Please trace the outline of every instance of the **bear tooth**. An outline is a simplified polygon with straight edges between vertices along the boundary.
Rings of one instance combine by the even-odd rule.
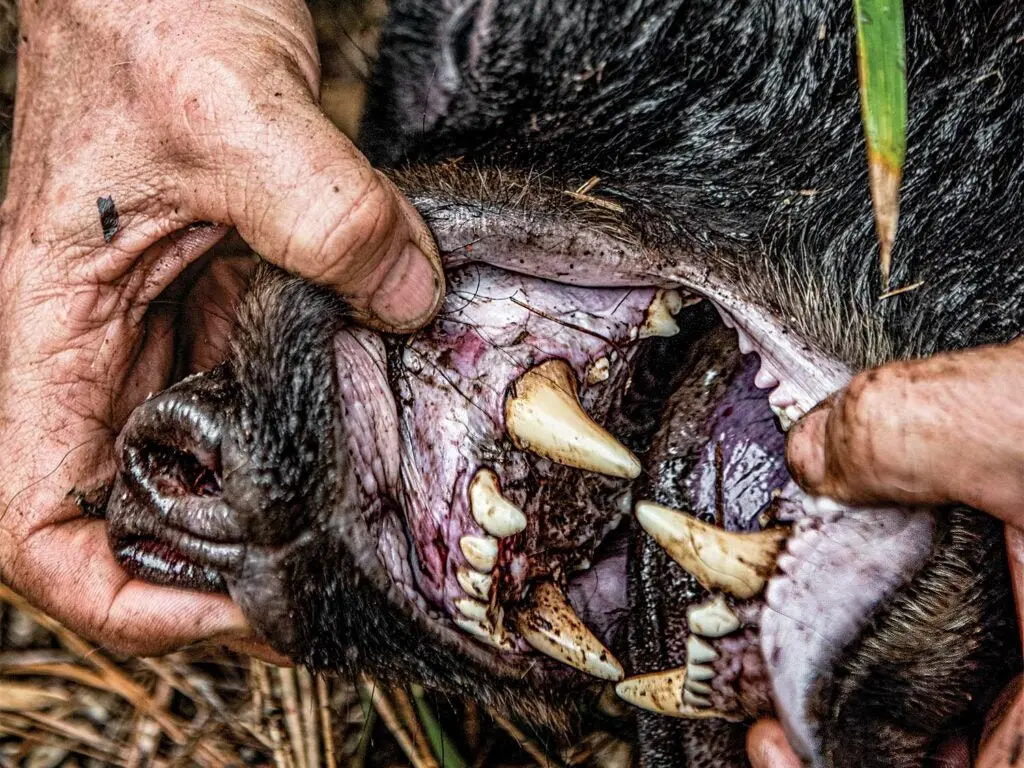
[[[488,574],[496,566],[498,550],[497,540],[491,537],[484,537],[467,535],[460,538],[460,548],[465,558],[474,569]]]
[[[713,599],[698,606],[692,606],[687,609],[687,620],[691,631],[706,637],[716,638],[723,637],[737,630],[740,625],[739,619],[727,605],[724,596],[719,595]]]
[[[712,667],[706,665],[688,662],[686,668],[688,681],[693,681],[704,682],[714,678],[715,673]]]
[[[610,365],[608,357],[603,356],[591,364],[587,371],[587,384],[592,385],[608,380],[610,374]]]
[[[717,660],[720,656],[711,645],[702,638],[692,633],[687,639],[686,653],[688,662],[696,664],[703,664]]]
[[[706,696],[710,695],[712,692],[712,687],[705,682],[695,680],[690,676],[688,674],[685,686],[687,690],[695,694]]]
[[[466,617],[483,623],[487,623],[487,605],[480,601],[470,598],[459,598],[454,601],[456,609]]]
[[[628,703],[651,712],[673,716],[678,716],[682,708],[686,672],[683,667],[669,670],[630,677],[616,684],[615,689],[617,696]]]
[[[704,709],[710,707],[711,703],[709,699],[690,690],[684,690],[683,695],[683,704],[692,707]]]
[[[663,337],[670,337],[678,334],[680,329],[673,316],[683,308],[683,301],[679,291],[659,289],[647,310],[644,323],[639,329],[638,338]]]
[[[492,577],[488,574],[473,569],[459,568],[456,573],[457,580],[464,591],[470,595],[484,601],[488,600],[492,584]]]
[[[729,532],[701,521],[689,514],[646,501],[637,502],[635,510],[636,516],[641,525],[674,560],[708,590],[721,590],[740,599],[747,599],[755,596],[763,590],[774,569],[776,559],[788,535],[782,528],[754,533],[741,533]]]
[[[546,582],[534,586],[529,607],[519,612],[517,619],[517,628],[523,639],[537,651],[588,674],[602,679],[616,681],[622,679],[624,674],[622,666],[612,654],[593,634],[576,614],[560,589],[552,583]]]
[[[781,428],[784,432],[788,432],[794,422],[787,413],[787,409],[774,405],[770,405],[771,410],[775,415]]]
[[[509,639],[504,633],[500,633],[493,630],[486,624],[475,620],[460,616],[456,616],[453,620],[456,625],[465,632],[481,641],[501,650],[511,650],[514,646]]]
[[[547,361],[525,373],[510,386],[505,405],[506,430],[513,444],[521,450],[532,452],[557,463],[575,468],[632,480],[640,474],[641,466],[635,455],[584,411],[578,399],[576,381],[572,370],[564,360],[554,359]]]
[[[501,538],[519,533],[526,528],[527,522],[525,515],[518,507],[502,495],[496,473],[488,468],[480,468],[473,477],[469,485],[469,496],[471,513],[478,524],[491,535]]]

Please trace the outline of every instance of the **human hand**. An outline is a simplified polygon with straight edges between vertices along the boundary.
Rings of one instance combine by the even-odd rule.
[[[358,318],[383,330],[410,330],[429,320],[443,298],[443,276],[431,236],[410,204],[373,169],[317,108],[319,64],[312,22],[303,0],[241,0],[213,4],[199,0],[38,0],[22,4],[17,97],[9,188],[0,213],[0,558],[0,578],[67,625],[117,652],[154,655],[201,639],[244,638],[250,632],[239,610],[227,599],[156,587],[129,578],[116,564],[106,542],[104,522],[82,514],[103,503],[114,473],[113,443],[120,425],[147,394],[166,387],[176,357],[176,331],[168,287],[233,226],[254,250],[281,267],[332,287],[348,298]],[[210,349],[224,339],[212,319],[197,338]],[[223,313],[223,294],[209,294],[209,318]],[[210,359],[209,349],[196,348],[192,359]]]
[[[794,478],[806,491],[854,504],[895,503],[909,505],[966,504],[1000,518],[1007,524],[1007,548],[1020,621],[1024,596],[1024,404],[1020,388],[1024,377],[1024,339],[1006,345],[982,347],[915,361],[899,362],[857,375],[847,388],[817,407],[791,429],[787,441],[787,460]],[[986,768],[1010,765],[1014,753],[1019,757],[1024,725],[1024,697],[1018,696],[983,746],[976,765]],[[760,721],[748,734],[748,755],[755,768],[798,768],[800,762],[787,743],[780,725],[774,721]],[[939,764],[963,764],[964,744],[947,745],[954,756]]]

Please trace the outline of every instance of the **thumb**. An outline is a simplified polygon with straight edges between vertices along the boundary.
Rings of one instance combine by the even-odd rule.
[[[394,332],[409,332],[425,324],[437,312],[444,295],[444,278],[434,239],[414,208],[385,177],[373,169],[350,141],[320,111],[312,101],[301,97],[299,102],[272,112],[261,111],[255,136],[247,140],[236,135],[228,152],[230,166],[220,173],[208,198],[212,207],[227,207],[223,213],[252,248],[277,266],[337,290],[349,300],[359,318],[377,329]]]
[[[914,361],[894,363],[857,375],[847,388],[820,405],[789,431],[786,454],[794,479],[809,492],[851,503],[894,502],[904,504],[964,503],[1019,524],[1024,515],[1024,403],[1017,393],[1024,373],[1024,346],[1016,342],[1007,345],[983,347]]]
[[[801,762],[789,745],[781,726],[776,720],[760,720],[748,731],[746,744],[748,758],[753,768],[800,768]]]

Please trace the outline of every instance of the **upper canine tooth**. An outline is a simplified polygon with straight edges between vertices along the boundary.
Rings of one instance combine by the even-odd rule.
[[[636,504],[636,516],[642,526],[675,561],[696,578],[701,585],[710,590],[721,590],[740,599],[747,599],[760,593],[774,569],[776,559],[788,535],[782,528],[754,533],[739,533],[729,532],[703,522],[691,515],[649,502],[641,501]]]
[[[684,301],[678,291],[659,289],[648,308],[644,324],[639,328],[638,338],[647,338],[656,336],[665,337],[670,337],[675,335],[679,332],[679,328],[673,316],[681,310]]]
[[[497,561],[498,548],[496,539],[489,537],[467,536],[460,538],[460,548],[467,561],[476,570],[487,573],[494,569]]]
[[[727,605],[723,596],[719,594],[716,598],[698,606],[692,606],[687,609],[687,620],[691,631],[706,637],[716,638],[723,637],[735,631],[740,625],[739,619]]]
[[[564,360],[552,359],[528,371],[511,385],[505,404],[506,429],[513,443],[521,450],[530,451],[563,465],[622,478],[633,479],[640,475],[641,465],[633,453],[587,415],[579,403],[575,376]]]
[[[518,533],[526,528],[527,521],[522,511],[502,495],[496,474],[488,468],[481,468],[474,476],[469,485],[469,496],[471,513],[478,524],[495,537],[507,537]]]
[[[621,665],[608,649],[593,635],[576,614],[559,588],[550,582],[544,582],[534,587],[530,606],[519,613],[517,623],[519,633],[528,644],[538,651],[581,671],[602,679],[617,681],[622,679],[624,673]]]
[[[645,674],[625,679],[615,685],[616,694],[626,702],[646,710],[671,716],[679,716],[683,705],[683,694],[686,676],[684,667],[669,670]]]
[[[456,573],[457,580],[464,591],[470,595],[484,601],[488,600],[492,584],[492,577],[488,574],[473,569],[459,568]]]

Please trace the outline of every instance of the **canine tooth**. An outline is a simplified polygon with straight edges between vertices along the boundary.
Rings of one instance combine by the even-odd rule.
[[[682,709],[686,673],[684,667],[669,670],[645,674],[625,679],[618,683],[614,688],[618,697],[632,705],[652,712],[678,717]]]
[[[683,704],[691,707],[700,708],[709,708],[711,704],[710,700],[704,696],[702,696],[689,690],[684,690],[683,695]]]
[[[712,694],[712,687],[705,682],[695,680],[690,676],[688,675],[685,685],[686,689],[693,693],[706,696]]]
[[[462,588],[467,594],[485,601],[488,600],[492,584],[492,577],[488,574],[473,569],[459,568],[456,573],[457,580]]]
[[[538,651],[581,671],[602,679],[617,681],[623,678],[623,668],[611,653],[593,634],[576,614],[559,588],[550,582],[544,582],[534,588],[530,607],[520,612],[517,618],[518,631],[525,641]]]
[[[487,623],[487,605],[480,601],[470,598],[459,598],[454,601],[456,609],[462,613],[466,617],[483,623]]]
[[[690,630],[706,637],[717,638],[725,636],[735,631],[740,625],[739,619],[727,605],[723,596],[719,596],[699,606],[692,606],[687,609],[687,619]]]
[[[522,511],[502,495],[496,474],[488,468],[481,468],[474,476],[469,485],[469,496],[471,512],[477,523],[489,533],[499,538],[517,534],[526,528],[527,521]]]
[[[497,540],[491,537],[485,537],[466,535],[460,539],[460,548],[465,558],[474,569],[488,574],[496,566],[498,550]]]
[[[587,373],[587,383],[593,385],[607,380],[610,375],[610,363],[607,357],[603,356],[592,363],[589,367]]]
[[[715,673],[712,667],[703,664],[691,663],[688,661],[686,668],[688,681],[697,681],[702,682],[713,679]]]
[[[641,525],[676,562],[696,578],[701,585],[710,590],[721,590],[740,599],[747,599],[760,593],[774,569],[775,561],[787,537],[785,530],[775,529],[754,533],[739,533],[729,532],[703,522],[691,515],[649,502],[641,501],[636,504],[636,516]]]
[[[703,664],[717,660],[720,656],[711,645],[702,638],[694,634],[690,634],[687,640],[686,652],[688,662],[695,664]]]
[[[479,621],[463,617],[457,616],[453,620],[456,625],[468,634],[486,643],[502,650],[511,650],[513,645],[507,636],[502,633],[493,630],[486,624]]]
[[[527,372],[512,384],[505,405],[506,430],[518,449],[532,452],[563,465],[628,479],[635,479],[641,472],[640,462],[626,447],[585,413],[578,401],[576,379],[566,361],[556,359],[547,361]]]
[[[660,289],[656,294],[647,310],[645,320],[638,333],[639,338],[659,337],[670,337],[676,335],[679,331],[679,327],[673,316],[679,312],[683,306],[682,298],[678,291]]]

